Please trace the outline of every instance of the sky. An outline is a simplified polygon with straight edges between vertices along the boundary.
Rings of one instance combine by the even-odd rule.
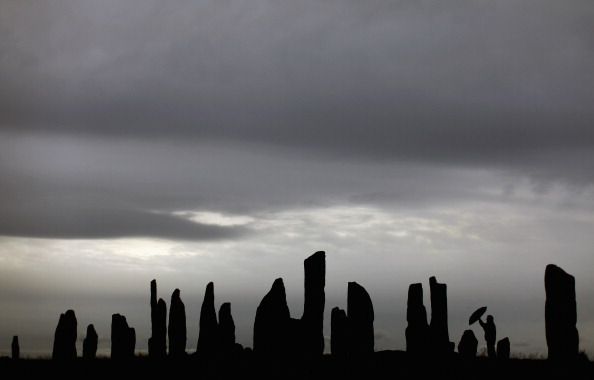
[[[2,0],[0,4],[0,356],[9,353],[12,335],[19,335],[22,356],[48,356],[60,312],[73,308],[78,318],[79,353],[87,324],[94,323],[100,336],[99,352],[108,354],[111,313],[123,313],[138,333],[137,351],[145,351],[150,330],[149,283],[154,277],[168,306],[173,289],[180,287],[188,318],[188,352],[196,349],[200,307],[207,282],[214,281],[216,306],[231,301],[238,342],[251,347],[253,321],[258,304],[277,276],[284,279],[292,317],[300,317],[303,310],[303,260],[317,250],[326,250],[325,337],[330,337],[330,308],[346,306],[347,281],[357,281],[368,290],[375,306],[375,349],[405,349],[407,285],[422,281],[429,311],[428,278],[433,275],[448,285],[450,340],[458,342],[473,310],[484,305],[495,318],[499,338],[509,336],[513,355],[546,356],[544,328],[544,268],[553,262],[575,276],[581,350],[594,357],[594,31],[594,4],[589,0],[299,0],[198,0],[188,1],[120,0],[58,0],[50,2]],[[472,326],[483,348],[482,330]]]

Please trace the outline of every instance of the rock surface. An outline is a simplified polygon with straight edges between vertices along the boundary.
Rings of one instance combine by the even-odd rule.
[[[374,352],[374,311],[371,299],[367,291],[362,286],[355,282],[348,282],[347,307],[347,316],[349,329],[348,348],[349,354],[356,356],[370,354]]]
[[[73,310],[69,310],[65,313],[60,315],[59,321],[55,331],[52,358],[58,360],[71,360],[76,359],[77,355],[76,347],[77,331],[77,320]]]
[[[325,251],[319,251],[308,257],[304,262],[304,283],[305,291],[304,312],[301,319],[302,323],[301,325],[303,332],[302,341],[304,353],[310,356],[319,356],[323,354],[324,348],[323,322],[324,318],[325,296]]]
[[[573,359],[577,357],[579,350],[579,335],[576,327],[577,313],[575,286],[575,278],[556,265],[550,264],[546,266],[545,275],[545,288],[546,292],[545,315],[546,338],[548,347],[548,355],[549,359]]]

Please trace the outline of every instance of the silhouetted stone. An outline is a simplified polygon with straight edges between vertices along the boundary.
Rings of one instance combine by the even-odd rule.
[[[429,336],[430,350],[435,354],[440,355],[449,353],[453,351],[453,343],[449,341],[448,320],[447,297],[447,285],[445,284],[438,283],[435,277],[430,277],[430,284],[431,312],[431,320],[429,328]]]
[[[576,327],[577,313],[575,286],[575,281],[574,277],[555,265],[550,264],[546,266],[545,277],[545,285],[546,295],[545,314],[546,336],[548,348],[548,355],[549,359],[573,359],[577,357],[579,350],[579,338],[578,331]]]
[[[151,330],[152,334],[148,341],[149,356],[153,358],[164,358],[166,355],[166,336],[167,332],[166,317],[166,302],[162,299],[157,300],[157,285],[156,280],[153,279],[150,284],[151,288],[151,296],[150,300],[151,312]]]
[[[498,341],[497,346],[497,358],[500,360],[506,360],[510,358],[510,343],[509,338],[506,337]]]
[[[111,337],[111,358],[120,360],[123,359],[129,359],[133,357],[136,343],[136,338],[135,329],[129,327],[125,317],[119,314],[112,314]]]
[[[460,341],[458,345],[458,352],[462,358],[471,359],[475,358],[477,353],[478,341],[473,331],[471,330],[465,330]]]
[[[337,307],[334,307],[331,312],[331,353],[336,356],[343,357],[347,355],[348,351],[348,321],[347,316],[344,310]]]
[[[290,314],[287,304],[285,290],[282,278],[278,278],[274,282],[270,291],[264,296],[257,309],[254,325],[253,346],[254,353],[261,355],[275,355],[284,354],[287,346],[287,334],[289,326]]]
[[[373,325],[374,319],[374,312],[372,302],[368,292],[362,286],[355,282],[349,282],[347,296],[347,312],[349,337],[348,340],[348,351],[350,355],[364,355],[374,353],[374,329]]]
[[[95,359],[97,350],[98,342],[98,336],[93,325],[94,324],[89,324],[87,328],[86,336],[83,342],[83,359]]]
[[[20,349],[18,336],[13,336],[12,342],[11,345],[11,358],[14,360],[18,360],[20,357]]]
[[[71,360],[76,359],[77,355],[76,347],[77,329],[77,322],[75,314],[73,310],[69,310],[65,313],[60,315],[59,321],[55,331],[53,350],[52,358],[56,360]]]
[[[218,328],[217,319],[214,302],[214,286],[212,282],[209,282],[206,288],[205,294],[201,309],[199,326],[200,328],[197,349],[197,353],[201,355],[210,355],[214,354],[217,347],[217,332]]]
[[[233,318],[231,312],[231,303],[223,303],[219,310],[219,323],[218,327],[219,333],[219,348],[220,352],[227,355],[231,353],[235,348],[235,326]]]
[[[175,289],[171,297],[168,332],[169,342],[169,355],[172,357],[181,357],[185,356],[186,343],[187,339],[186,319],[185,306],[180,297],[180,289]]]
[[[407,312],[407,319],[408,325],[405,331],[407,352],[416,355],[422,355],[427,352],[428,336],[428,326],[426,310],[423,303],[423,289],[421,283],[410,284],[408,291]]]
[[[319,251],[309,257],[304,262],[305,282],[305,298],[303,315],[301,319],[302,323],[303,334],[302,338],[304,351],[307,355],[318,356],[323,354],[324,348],[323,322],[324,318],[325,294],[325,251]]]

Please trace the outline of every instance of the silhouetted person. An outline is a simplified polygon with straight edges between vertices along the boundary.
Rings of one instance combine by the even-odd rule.
[[[347,294],[347,314],[349,330],[348,349],[350,355],[357,356],[371,354],[374,352],[374,311],[371,299],[367,291],[362,286],[355,282],[349,282]]]
[[[496,358],[496,352],[495,348],[496,340],[496,325],[495,327],[494,319],[492,315],[487,315],[487,321],[484,323],[482,319],[479,319],[479,322],[484,331],[484,335],[487,346],[488,357],[492,359]]]
[[[548,355],[549,359],[559,360],[575,359],[579,352],[579,338],[578,331],[576,327],[577,315],[577,311],[575,287],[575,278],[557,266],[550,264],[546,266],[545,275],[545,288],[546,292],[545,317],[546,336],[548,348]]]
[[[11,356],[13,360],[18,360],[20,357],[20,349],[18,336],[13,336],[11,347]]]
[[[439,356],[449,353],[453,351],[453,343],[449,341],[448,319],[447,294],[447,284],[438,283],[435,277],[430,277],[430,284],[431,312],[431,321],[429,327],[429,332],[430,348],[433,353]]]
[[[427,351],[429,325],[428,327],[426,310],[423,304],[423,290],[421,282],[409,285],[407,307],[407,320],[408,324],[405,331],[406,339],[406,348],[408,353],[418,356],[423,356]]]
[[[262,356],[277,356],[282,355],[286,352],[290,315],[289,309],[287,305],[284,284],[282,278],[278,278],[274,282],[270,291],[264,296],[257,309],[254,325],[253,342],[253,350],[255,354]]]
[[[458,352],[462,358],[467,359],[472,359],[476,357],[478,345],[478,341],[474,334],[473,330],[465,330],[460,341],[458,345]]]
[[[87,328],[86,336],[83,342],[83,359],[95,359],[97,350],[98,342],[98,336],[93,325],[94,324],[89,324]]]
[[[497,346],[497,358],[500,360],[506,360],[510,358],[510,343],[509,338],[506,337],[498,341]]]
[[[65,313],[61,314],[55,332],[53,349],[52,358],[56,360],[74,360],[77,356],[76,346],[77,330],[77,322],[75,314],[73,310],[69,310]]]
[[[204,298],[201,309],[199,325],[199,335],[197,347],[197,353],[200,355],[212,356],[216,351],[217,345],[217,339],[218,325],[214,302],[214,283],[209,282],[206,288]]]
[[[151,290],[150,306],[151,308],[151,330],[152,334],[148,341],[149,355],[152,358],[164,358],[166,355],[166,335],[167,333],[166,318],[167,313],[165,300],[161,299],[157,300],[157,285],[156,280],[153,279],[150,284]]]
[[[129,359],[134,357],[136,338],[135,329],[129,327],[125,317],[119,314],[112,314],[111,337],[111,358],[116,360]]]
[[[303,333],[302,339],[305,353],[311,356],[318,356],[323,354],[324,348],[323,322],[324,318],[325,294],[325,251],[319,251],[308,257],[304,262],[304,285],[305,289],[304,310],[302,318],[301,317]]]
[[[228,355],[232,353],[235,348],[235,326],[233,318],[231,312],[231,303],[223,303],[220,308],[219,313],[218,337],[219,341],[219,349],[220,353],[224,355]]]
[[[175,289],[171,297],[168,332],[169,342],[169,355],[172,357],[181,357],[185,356],[187,338],[186,319],[185,306],[181,299],[179,289]]]
[[[347,316],[344,310],[337,307],[334,307],[331,312],[331,351],[332,355],[343,358],[347,356],[348,350],[348,321]]]

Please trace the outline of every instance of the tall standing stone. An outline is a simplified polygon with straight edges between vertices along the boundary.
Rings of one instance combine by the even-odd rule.
[[[357,356],[360,355],[372,354],[374,351],[374,312],[372,302],[368,292],[362,286],[355,282],[348,282],[347,307],[347,313],[349,328],[349,354]]]
[[[304,349],[306,354],[312,356],[318,356],[323,354],[324,348],[323,322],[324,318],[325,296],[325,251],[319,251],[308,257],[304,262],[305,282],[305,293],[304,312],[301,319],[303,334],[302,338]]]
[[[577,313],[575,286],[575,278],[556,265],[550,264],[546,266],[545,275],[545,288],[546,292],[545,317],[546,336],[548,348],[548,355],[549,359],[561,360],[572,359],[577,357],[579,350],[579,338],[578,331],[576,327]]]
[[[157,300],[157,285],[156,280],[153,279],[150,284],[151,288],[151,296],[150,300],[151,312],[151,330],[152,334],[149,340],[149,356],[152,358],[164,358],[166,355],[166,336],[167,332],[166,315],[167,314],[165,301],[162,299]]]
[[[13,336],[11,347],[11,358],[14,360],[18,360],[20,357],[20,347],[19,343],[18,336]]]
[[[435,277],[431,277],[430,280],[431,306],[431,320],[429,330],[430,349],[434,353],[438,355],[446,354],[453,351],[453,344],[449,341],[448,320],[447,295],[447,284],[438,283]]]
[[[221,353],[226,354],[230,354],[234,350],[235,344],[235,326],[233,318],[231,312],[231,303],[223,303],[219,310],[219,325],[218,327],[219,331],[218,335],[219,341],[219,349]]]
[[[97,350],[98,342],[98,336],[96,332],[93,324],[89,324],[87,328],[86,336],[83,342],[83,359],[95,359]]]
[[[334,307],[331,312],[331,351],[332,355],[340,357],[345,357],[348,352],[348,321],[347,316],[344,310],[337,307]]]
[[[201,355],[205,355],[209,356],[215,353],[217,346],[217,335],[218,325],[214,302],[214,284],[210,281],[206,288],[205,294],[201,309],[199,327],[199,335],[197,347],[197,353]]]
[[[75,314],[73,310],[69,310],[65,313],[60,315],[58,326],[56,327],[54,341],[52,358],[56,360],[71,360],[76,359],[77,355],[76,347],[77,329],[77,322]]]
[[[175,289],[171,297],[168,334],[169,340],[169,355],[172,357],[181,357],[185,356],[186,344],[187,338],[186,319],[185,306],[181,299],[179,289]]]
[[[111,358],[119,360],[124,359],[129,359],[134,357],[136,338],[135,329],[128,326],[125,316],[118,314],[112,314],[111,337]]]
[[[421,283],[410,284],[408,291],[407,312],[407,319],[408,325],[405,331],[407,352],[416,355],[422,355],[426,353],[428,341],[428,326],[426,309],[423,303],[423,289]]]
[[[254,325],[253,344],[254,353],[264,356],[268,355],[277,356],[286,352],[288,343],[287,340],[289,335],[290,313],[287,305],[285,289],[282,278],[278,278],[274,282],[270,291],[264,296],[257,309]]]

